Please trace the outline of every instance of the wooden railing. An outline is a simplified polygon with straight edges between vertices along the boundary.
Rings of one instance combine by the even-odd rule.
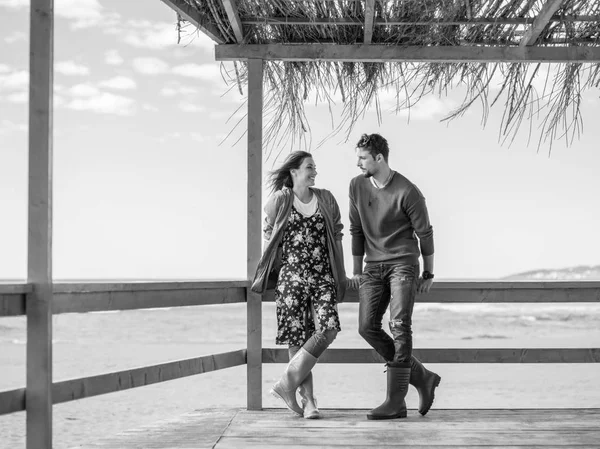
[[[212,371],[246,364],[248,376],[248,409],[262,409],[262,363],[287,363],[287,349],[262,348],[262,302],[274,300],[272,290],[263,296],[249,292],[247,281],[220,281],[214,282],[114,283],[54,284],[52,314],[190,306],[247,302],[248,340],[246,348],[228,352],[51,383],[51,396],[53,404],[129,389]],[[429,294],[418,296],[419,303],[600,303],[600,282],[528,282],[437,282]],[[415,349],[414,354],[427,363],[600,363],[600,348],[443,348]],[[33,288],[26,284],[0,284],[0,317],[25,315],[28,297]],[[379,363],[383,360],[372,349],[341,349],[331,348],[320,358],[322,363]],[[26,388],[0,391],[0,415],[26,410]],[[349,291],[345,302],[358,302],[357,291]],[[49,375],[51,381],[51,373],[35,373],[40,376]],[[248,362],[252,359],[257,360],[254,365]]]

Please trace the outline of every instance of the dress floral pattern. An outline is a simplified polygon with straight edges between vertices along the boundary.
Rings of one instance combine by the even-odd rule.
[[[315,333],[317,323],[320,330],[333,329],[341,331],[336,302],[336,289],[328,252],[325,218],[318,209],[311,217],[305,217],[292,207],[283,238],[282,264],[275,290],[278,330],[275,344],[301,346]],[[316,323],[311,312],[314,308]]]

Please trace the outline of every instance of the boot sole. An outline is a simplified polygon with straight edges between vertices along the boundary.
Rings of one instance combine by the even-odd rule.
[[[434,395],[435,390],[439,385],[441,381],[441,377],[440,376],[436,374],[434,380],[433,385],[431,389],[431,400],[423,411],[419,410],[419,413],[423,416],[425,416],[428,412],[432,406],[434,401],[435,396]]]
[[[390,419],[407,418],[407,411],[404,411],[397,414],[389,416],[369,415],[367,415],[367,419],[372,420],[386,420]]]
[[[271,388],[270,393],[271,395],[278,399],[282,400],[288,409],[295,414],[302,417],[303,415],[298,412],[291,407],[290,406],[287,402],[276,390],[272,389]]]

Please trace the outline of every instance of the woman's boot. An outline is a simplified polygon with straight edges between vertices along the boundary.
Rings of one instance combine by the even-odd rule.
[[[434,400],[434,394],[435,388],[439,385],[441,378],[439,375],[426,369],[420,361],[413,356],[411,359],[411,371],[410,384],[414,386],[417,390],[419,395],[419,406],[418,410],[421,415],[425,415],[430,409]]]
[[[302,406],[304,413],[304,418],[309,419],[319,419],[321,416],[317,406],[317,402],[314,395],[313,386],[313,377],[311,371],[307,376],[298,389],[301,399]]]
[[[303,411],[298,404],[296,398],[296,391],[298,387],[307,376],[315,365],[318,359],[312,355],[302,347],[289,362],[280,380],[274,384],[269,393],[283,400],[288,408],[300,416],[303,416]]]
[[[411,372],[410,363],[402,363],[404,364],[387,365],[387,390],[386,399],[382,405],[372,410],[367,414],[367,418],[371,420],[377,420],[401,418],[406,418],[407,414],[406,404],[404,399],[407,393],[408,389]]]

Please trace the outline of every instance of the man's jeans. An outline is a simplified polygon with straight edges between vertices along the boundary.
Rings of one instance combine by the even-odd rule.
[[[395,364],[402,363],[410,363],[412,352],[412,315],[416,293],[417,283],[419,276],[419,264],[414,265],[400,264],[367,264],[362,277],[359,292],[359,334],[387,361]],[[393,339],[382,328],[382,318],[389,304],[390,310],[390,317],[389,326]]]

